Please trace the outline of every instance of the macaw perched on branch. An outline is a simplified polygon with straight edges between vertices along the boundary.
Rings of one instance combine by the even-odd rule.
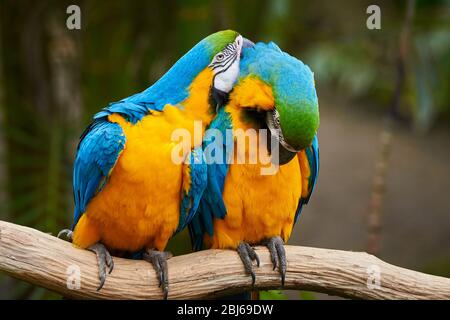
[[[200,202],[198,212],[189,226],[190,233],[194,249],[199,250],[203,247],[225,249],[237,249],[245,267],[246,272],[251,275],[253,285],[255,281],[253,261],[259,265],[259,258],[251,245],[265,244],[270,251],[274,270],[278,267],[283,285],[287,267],[284,244],[289,238],[303,207],[308,201],[314,188],[319,168],[318,140],[316,135],[319,124],[319,110],[313,74],[307,66],[295,58],[283,52],[273,43],[267,44],[259,43],[252,47],[244,49],[238,81],[230,95],[227,105],[219,111],[209,128],[218,130],[225,139],[216,139],[213,135],[209,138],[207,130],[204,139],[204,151],[213,144],[224,144],[223,161],[208,161],[208,184]],[[236,133],[238,129],[247,130],[268,129],[269,137],[266,141],[258,135],[256,149],[246,143],[246,139],[239,139]],[[273,164],[280,165],[273,174],[262,174],[262,170],[266,165],[257,155],[266,155]],[[228,129],[234,129],[232,138],[224,132]],[[240,157],[248,162],[239,163]],[[252,158],[258,161],[249,163]]]
[[[99,269],[100,289],[106,280],[106,273],[113,270],[113,260],[108,250],[131,252],[143,251],[143,259],[151,262],[156,271],[166,299],[168,292],[167,259],[170,255],[163,251],[169,239],[188,224],[195,213],[207,180],[205,162],[193,160],[203,159],[202,141],[192,141],[193,148],[184,157],[191,160],[179,165],[172,161],[171,154],[175,144],[171,139],[172,132],[181,127],[193,133],[195,120],[201,120],[204,126],[210,123],[218,106],[225,101],[238,75],[242,47],[254,45],[235,31],[228,30],[213,34],[202,40],[185,55],[159,80],[145,91],[111,104],[94,116],[94,120],[81,137],[76,156],[73,174],[73,188],[75,203],[74,219],[72,230],[62,230],[69,235],[76,246],[96,252]]]

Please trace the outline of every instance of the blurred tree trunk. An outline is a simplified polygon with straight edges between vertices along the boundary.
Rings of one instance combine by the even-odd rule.
[[[269,0],[249,0],[245,1],[245,7],[241,0],[235,0],[229,2],[230,10],[230,22],[232,27],[249,39],[256,42],[266,40],[261,38],[261,36],[268,14]]]
[[[6,183],[7,185],[6,179],[5,156],[5,140],[3,131],[4,125],[3,108],[3,104],[0,107],[0,219],[7,220],[8,216],[7,203]],[[0,82],[0,101],[2,100],[1,97],[2,94],[1,89],[1,79]]]
[[[3,5],[2,16],[2,46],[9,48],[3,52],[4,73],[8,75],[4,95],[7,149],[6,167],[8,179],[8,190],[11,196],[11,212],[17,222],[40,227],[45,230],[55,232],[63,225],[67,225],[69,218],[70,170],[76,133],[81,113],[81,95],[79,86],[78,45],[74,38],[74,31],[67,30],[65,25],[66,19],[65,13],[68,3],[49,1],[11,1],[6,0]]]
[[[176,21],[174,14],[177,8],[176,0],[160,1],[138,2],[132,2],[133,9],[132,38],[136,39],[130,61],[133,77],[138,85],[146,88],[161,77],[178,57],[176,56],[176,52],[178,45],[175,33]]]
[[[51,135],[49,158],[49,166],[52,170],[48,173],[48,195],[49,211],[61,214],[57,209],[61,207],[58,202],[62,200],[70,206],[72,199],[70,188],[66,186],[70,180],[73,157],[77,146],[82,112],[82,100],[80,84],[81,75],[80,60],[79,30],[70,31],[66,28],[65,21],[66,17],[59,11],[51,13],[47,26],[49,40],[48,47],[48,56],[51,81],[51,89],[55,112],[52,118],[54,130]],[[65,175],[66,181],[61,178],[62,170],[70,169]],[[65,212],[63,217],[70,217],[70,212]],[[61,194],[61,188],[66,191]]]
[[[227,6],[226,0],[217,0],[213,2],[211,9],[213,23],[213,27],[214,31],[219,30],[223,30],[229,28],[230,28],[230,13],[229,6]]]
[[[174,19],[177,23],[176,27],[178,47],[177,48],[179,55],[183,54],[204,37],[205,37],[211,33],[213,25],[212,2],[200,0],[187,0],[181,1],[179,0],[176,2],[177,6],[177,11],[178,19]]]
[[[3,98],[4,92],[3,93],[4,86],[3,63],[2,56],[0,56],[0,219],[8,221],[9,219],[8,209],[7,184],[6,177],[7,179],[6,164],[6,156],[5,152],[6,150],[4,128],[5,128],[4,115],[4,107],[5,107]],[[8,299],[8,292],[10,292],[12,287],[13,281],[7,278],[0,274],[0,299]],[[2,31],[2,26],[0,23],[0,53],[3,54],[3,44],[1,39]],[[0,4],[0,12],[3,9]]]
[[[415,8],[415,0],[408,0],[405,15],[399,37],[398,50],[398,55],[396,61],[396,69],[397,73],[396,86],[393,96],[391,105],[384,120],[383,127],[380,137],[380,148],[375,167],[375,171],[372,186],[372,190],[369,208],[368,221],[368,229],[367,252],[376,256],[380,255],[382,229],[382,208],[385,192],[386,194],[386,181],[389,161],[392,148],[393,138],[394,133],[393,131],[394,121],[400,117],[400,112],[401,98],[404,93],[406,74],[406,63],[409,50],[410,35]]]
[[[3,70],[2,66],[3,62],[0,58],[0,219],[8,220],[8,209],[7,205],[8,201],[6,189],[6,183],[7,185],[6,177],[5,156],[6,158],[5,151],[6,147],[5,145],[4,128],[5,126],[3,113],[4,113],[3,91],[4,85]],[[2,43],[0,39],[0,54],[2,51]],[[0,32],[0,38],[1,36],[1,30]]]
[[[71,165],[77,139],[82,109],[80,85],[79,44],[77,32],[66,29],[66,8],[70,3],[66,1],[20,1],[4,0],[2,4],[1,17],[1,47],[9,49],[2,52],[3,73],[9,77],[4,82],[3,103],[4,131],[6,143],[5,167],[11,219],[18,223],[36,227],[46,231],[54,233],[69,224],[72,203],[71,196]],[[14,295],[19,298],[41,297],[49,293],[40,288],[34,288],[22,283],[14,286],[18,290]]]
[[[407,70],[407,64],[408,56],[410,52],[410,41],[411,37],[412,21],[414,16],[415,10],[415,0],[408,0],[406,6],[406,10],[405,15],[399,37],[398,48],[398,54],[396,58],[396,84],[394,94],[391,105],[390,116],[396,118],[400,117],[401,113],[400,111],[401,103],[401,99],[404,93],[406,76]]]

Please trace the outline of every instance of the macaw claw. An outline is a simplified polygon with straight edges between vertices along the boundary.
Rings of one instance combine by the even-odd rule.
[[[165,252],[149,249],[143,255],[143,260],[150,262],[153,266],[157,274],[159,282],[159,287],[161,287],[163,291],[164,295],[164,300],[167,300],[168,296],[169,288],[168,273],[168,269],[167,260],[171,258],[172,254],[169,252]]]
[[[104,245],[100,243],[97,243],[87,248],[87,250],[94,252],[96,254],[99,272],[99,276],[100,284],[98,288],[97,287],[97,291],[101,290],[105,282],[107,273],[107,268],[109,268],[108,273],[109,275],[113,270],[114,266],[114,262],[111,255]]]
[[[237,248],[237,251],[244,265],[246,273],[250,274],[252,278],[252,288],[255,284],[256,278],[255,274],[253,270],[253,261],[257,261],[256,262],[258,268],[260,265],[260,260],[253,247],[251,247],[248,243],[244,242],[240,242]]]
[[[281,280],[282,286],[284,286],[287,267],[286,252],[285,254],[284,241],[278,235],[277,237],[273,237],[265,241],[264,243],[269,250],[271,256],[271,260],[273,265],[273,271],[278,267],[281,275]]]
[[[71,243],[73,239],[73,231],[69,229],[64,229],[62,230],[58,233],[57,238],[62,238],[64,235]]]

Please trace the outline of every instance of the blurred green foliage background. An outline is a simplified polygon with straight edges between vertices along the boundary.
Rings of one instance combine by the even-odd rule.
[[[109,103],[143,90],[155,81],[185,52],[206,35],[221,29],[232,28],[254,41],[275,41],[281,48],[310,65],[315,74],[323,115],[322,129],[328,121],[327,111],[351,113],[364,110],[364,118],[378,119],[391,108],[396,89],[399,40],[406,13],[407,1],[348,1],[260,0],[110,1],[91,0],[77,1],[50,1],[0,0],[0,218],[56,234],[59,230],[70,225],[73,206],[71,190],[71,168],[78,137],[94,113]],[[450,33],[449,0],[416,0],[405,64],[405,79],[395,116],[408,137],[427,137],[436,130],[443,130],[442,149],[449,149],[448,128],[450,121],[449,90],[450,80]],[[0,275],[0,298],[57,298],[55,294]],[[81,7],[82,30],[66,29],[66,6],[76,3]],[[374,2],[381,7],[381,30],[367,30],[366,25],[366,7]],[[311,202],[322,201],[332,212],[334,197],[325,195],[320,186],[336,184],[321,173],[317,195]],[[436,273],[449,275],[449,258],[440,259],[436,265],[426,261],[416,267]],[[184,234],[169,247],[177,254],[189,250],[189,242]],[[435,257],[450,256],[448,241]],[[445,197],[445,180],[437,188],[436,197]],[[411,196],[406,199],[387,199],[391,201],[420,201],[420,196]],[[347,192],[345,203],[350,204],[356,196]],[[370,187],[360,201],[368,203]],[[396,210],[397,215],[409,214],[411,210]],[[449,153],[442,155],[448,169]],[[426,184],[418,178],[417,185],[426,189]],[[440,226],[448,231],[449,219]],[[326,242],[313,242],[309,244],[327,246]],[[315,225],[325,225],[325,217]],[[339,99],[345,107],[338,109]],[[350,175],[345,179],[358,181]],[[321,156],[327,159],[325,150]],[[339,210],[347,210],[344,204]],[[377,125],[381,131],[381,121]]]

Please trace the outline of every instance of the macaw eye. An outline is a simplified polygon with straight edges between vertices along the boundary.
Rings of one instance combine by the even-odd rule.
[[[220,53],[220,55],[219,53],[216,57],[217,61],[219,61],[223,60],[224,56],[224,55]]]

